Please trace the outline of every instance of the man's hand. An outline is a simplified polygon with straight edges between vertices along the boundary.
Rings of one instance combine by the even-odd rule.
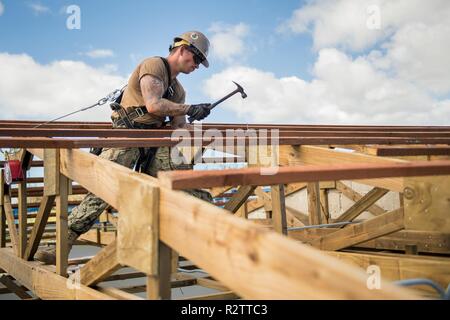
[[[203,104],[199,104],[190,106],[187,112],[187,114],[189,117],[189,122],[191,123],[195,120],[199,121],[204,119],[205,118],[209,115],[211,110],[210,109],[211,104],[207,103]]]

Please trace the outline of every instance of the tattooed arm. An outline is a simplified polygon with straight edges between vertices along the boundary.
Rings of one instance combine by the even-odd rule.
[[[141,90],[145,105],[149,113],[153,114],[157,116],[173,116],[180,120],[177,116],[185,116],[189,108],[189,105],[175,103],[168,100],[162,98],[164,87],[163,82],[159,79],[150,75],[146,75],[141,78],[140,83]]]

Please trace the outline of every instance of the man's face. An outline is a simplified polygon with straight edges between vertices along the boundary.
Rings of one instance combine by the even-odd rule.
[[[198,58],[196,58],[195,54],[186,47],[182,47],[181,62],[181,70],[179,70],[183,73],[188,74],[194,71],[199,68],[199,66],[200,62],[198,62]]]

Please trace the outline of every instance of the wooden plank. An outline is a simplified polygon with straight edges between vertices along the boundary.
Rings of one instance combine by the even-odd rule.
[[[98,283],[122,267],[117,259],[117,243],[115,240],[114,242],[105,247],[90,260],[79,270],[80,274],[80,281],[82,285],[90,286]]]
[[[16,256],[10,248],[4,248],[0,250],[0,267],[6,271],[21,284],[33,291],[35,295],[42,299],[66,299],[73,300],[110,299],[114,298],[81,284],[71,283],[65,278],[42,267],[42,264],[38,262],[26,261]]]
[[[349,187],[345,184],[337,180],[336,185],[336,189],[341,192],[344,196],[353,201],[356,202],[360,201],[363,197],[364,196],[360,194]],[[386,212],[387,211],[375,204],[373,204],[373,205],[367,208],[366,210],[373,214],[377,216],[382,214]]]
[[[68,179],[63,175],[59,173],[58,184],[59,190],[56,197],[56,271],[59,275],[63,276],[67,276],[68,256],[69,256],[68,247]]]
[[[335,221],[336,222],[352,221],[374,204],[386,194],[390,191],[388,190],[376,187],[371,190],[358,201],[353,204],[350,208],[338,217]]]
[[[368,220],[361,223],[347,226],[346,227],[312,242],[312,245],[323,250],[338,250],[355,245],[362,242],[395,232],[404,228],[404,220],[403,207]]]
[[[26,177],[25,180],[18,183],[18,222],[19,242],[19,250],[20,256],[24,258],[27,245],[27,206]]]
[[[167,300],[171,298],[171,257],[172,250],[165,244],[161,241],[159,241],[159,256],[158,275],[153,275],[147,276],[147,299],[155,300]]]
[[[383,164],[408,163],[408,161],[396,159],[384,158],[357,153],[342,152],[331,149],[311,146],[280,146],[280,165],[285,165],[292,166],[301,164],[314,165],[333,165],[337,163],[342,163],[355,164],[362,163]],[[376,179],[361,179],[359,182],[373,186],[384,188],[393,191],[402,192],[404,187],[402,178],[398,178],[386,177],[388,178]],[[338,181],[343,179],[334,179]]]
[[[98,291],[108,295],[118,300],[144,300],[144,299],[138,296],[113,287],[109,287],[97,286],[96,288]]]
[[[28,260],[32,260],[38,248],[40,241],[45,230],[46,225],[52,209],[55,196],[44,196],[40,205],[34,225],[29,238],[29,242],[25,252],[24,259]]]
[[[321,221],[322,219],[323,223],[328,223],[330,217],[328,199],[328,193],[327,188],[323,188],[323,190],[321,186],[319,195],[320,207]]]
[[[228,300],[239,299],[240,297],[231,291],[226,291],[228,292],[223,292],[215,293],[204,295],[194,296],[178,299],[176,300]]]
[[[1,283],[13,293],[23,300],[27,300],[32,298],[32,296],[27,293],[22,287],[16,284],[10,276],[9,276],[4,275],[0,277],[0,283]]]
[[[313,183],[308,183],[307,188],[308,205],[309,223],[311,225],[317,225],[322,223],[321,215],[320,200],[320,194],[319,183],[317,182],[311,182]]]
[[[149,275],[158,275],[158,245],[159,233],[158,229],[159,219],[159,188],[146,184],[140,184],[136,185],[133,181],[123,180],[120,184],[121,190],[135,190],[130,194],[126,194],[122,199],[120,194],[119,199],[123,204],[120,211],[120,218],[118,222],[117,249],[117,258],[120,263],[132,267]]]
[[[245,203],[248,198],[254,191],[256,187],[257,186],[241,186],[231,199],[225,204],[224,209],[233,212],[233,213],[237,212],[240,207]]]
[[[286,215],[285,196],[284,185],[275,185],[271,187],[272,212],[272,218],[275,231],[283,235],[287,235],[287,224]]]
[[[343,252],[335,252],[329,251],[328,254],[341,260],[360,267],[365,270],[370,266],[376,265],[380,268],[382,277],[390,281],[394,281],[418,278],[430,279],[444,288],[446,288],[450,282],[450,258],[446,257],[413,256],[400,254],[378,253],[365,253],[361,251]],[[421,288],[435,293],[434,289],[427,287],[414,287],[418,289]]]
[[[55,149],[44,149],[44,195],[48,196],[53,195],[58,195],[60,190],[59,189],[59,150]]]
[[[220,170],[194,171],[189,170],[173,171],[168,172],[160,171],[158,175],[159,180],[162,181],[163,185],[176,190],[181,189],[209,187],[224,185],[270,185],[294,182],[314,182],[322,180],[363,179],[370,178],[402,176],[407,177],[415,176],[440,175],[445,175],[450,173],[450,161],[433,161],[384,164],[357,164],[319,165],[282,167],[278,167],[277,173],[272,175],[261,175],[260,168],[251,168]]]
[[[263,230],[251,222],[229,215],[227,211],[183,193],[160,187],[160,239],[169,246],[210,274],[241,297],[249,299],[297,299],[301,298],[368,299],[394,299],[419,298],[407,290],[382,282],[383,290],[368,290],[366,284],[366,273],[328,257],[310,247],[291,240],[276,233]],[[119,210],[123,204],[118,201],[117,195],[131,193],[135,190],[119,189],[119,181],[125,179],[153,186],[159,186],[157,180],[149,176],[137,174],[122,166],[78,150],[61,150],[61,169],[63,173],[81,184]]]
[[[430,177],[410,178],[405,180],[406,187],[403,193],[404,197],[405,213],[405,229],[413,230],[436,231],[450,233],[450,200],[450,176],[438,176],[434,177]]]
[[[13,215],[13,211],[11,205],[11,200],[9,195],[5,193],[4,198],[4,204],[3,206],[8,226],[8,231],[12,247],[16,253],[17,257],[18,256],[20,255],[19,246],[19,238],[17,229],[15,225],[15,220]]]
[[[230,291],[228,288],[219,282],[218,281],[206,278],[198,278],[196,279],[197,285],[199,285],[208,288],[217,290],[222,291]]]
[[[257,210],[261,208],[267,204],[271,205],[270,201],[265,201],[259,197],[258,199],[248,201],[247,203],[248,213],[250,213]],[[285,196],[288,196],[300,191],[306,188],[307,183],[291,183],[293,184],[288,184],[286,188],[285,189]],[[255,193],[259,192],[260,188],[258,186],[255,190]],[[256,194],[259,195],[260,193]]]

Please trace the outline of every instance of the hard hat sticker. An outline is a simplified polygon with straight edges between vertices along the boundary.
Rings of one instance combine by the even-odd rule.
[[[194,33],[193,34],[192,32],[191,37],[193,40],[197,40],[198,38],[198,34]]]

